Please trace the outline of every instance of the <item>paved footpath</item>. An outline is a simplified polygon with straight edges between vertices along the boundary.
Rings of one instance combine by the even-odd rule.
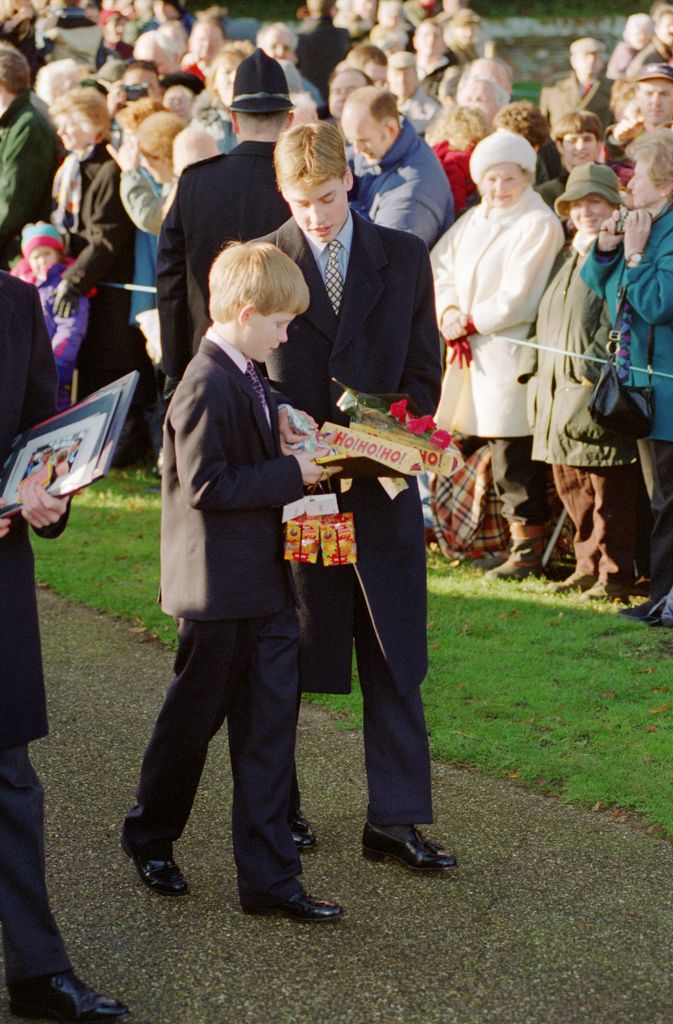
[[[339,898],[347,912],[338,925],[299,925],[284,919],[247,917],[238,909],[231,852],[226,739],[216,737],[187,834],[179,845],[179,860],[190,880],[193,896],[173,901],[152,895],[139,884],[118,843],[119,824],[132,796],[140,759],[170,674],[172,655],[155,641],[144,641],[125,624],[67,603],[49,592],[40,592],[43,638],[50,696],[51,737],[32,749],[47,788],[48,870],[53,902],[73,959],[82,976],[130,1004],[137,1024],[476,1024],[673,1024],[673,844],[604,815],[575,809],[496,780],[434,764],[437,823],[432,833],[456,850],[461,864],[460,879],[419,878],[395,866],[364,862],[359,846],[365,803],[360,732],[342,730],[326,712],[308,704],[301,714],[299,761],[307,811],[319,828],[320,848],[304,858],[307,888],[318,896]],[[3,987],[0,991],[0,1022],[10,1021]]]

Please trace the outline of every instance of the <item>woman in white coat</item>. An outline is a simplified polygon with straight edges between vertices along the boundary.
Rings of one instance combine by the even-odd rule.
[[[513,540],[507,561],[488,570],[487,576],[501,578],[529,576],[541,572],[544,524],[547,516],[545,465],[531,460],[532,440],[526,405],[526,386],[517,381],[530,365],[530,350],[514,342],[528,338],[556,256],[564,242],[560,221],[533,189],[537,153],[522,136],[499,130],[482,140],[471,153],[470,172],[482,196],[480,205],[467,212],[438,242],[432,251],[439,325],[448,348],[447,366],[436,420],[442,428],[487,439],[491,449],[494,481]]]

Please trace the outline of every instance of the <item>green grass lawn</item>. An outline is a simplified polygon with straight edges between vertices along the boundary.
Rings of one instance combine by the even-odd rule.
[[[641,812],[646,822],[657,823],[673,834],[673,634],[620,619],[612,606],[586,607],[577,599],[547,595],[543,581],[488,584],[472,570],[449,567],[442,558],[429,557],[429,637],[431,668],[423,690],[434,755],[450,762],[470,766],[536,790],[557,793],[565,800]],[[127,620],[130,631],[150,631],[170,646],[175,644],[175,627],[157,606],[160,499],[157,482],[139,470],[114,473],[99,486],[90,488],[76,499],[68,529],[58,541],[35,543],[38,580],[67,597]],[[347,726],[361,724],[361,701],[357,692],[349,697],[314,697],[332,708]]]

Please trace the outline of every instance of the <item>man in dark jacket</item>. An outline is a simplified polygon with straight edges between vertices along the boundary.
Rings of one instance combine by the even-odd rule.
[[[348,29],[336,27],[333,23],[335,8],[333,0],[307,0],[307,6],[310,16],[299,29],[297,50],[298,66],[300,71],[320,92],[325,102],[328,94],[328,83],[331,72],[346,56],[351,45]]]
[[[413,823],[432,821],[429,748],[419,688],[427,669],[425,548],[419,493],[414,481],[392,501],[376,479],[357,479],[338,496],[340,511],[354,513],[358,554],[356,566],[294,565],[301,629],[300,672],[305,691],[349,692],[354,641],[364,704],[364,734],[369,803],[363,841],[363,855],[379,861],[389,856],[417,871],[453,872],[456,858],[424,839]],[[353,181],[337,126],[315,121],[282,134],[275,155],[279,184],[294,216],[266,239],[285,251],[302,270],[310,290],[310,307],[290,324],[287,343],[266,359],[269,375],[292,406],[305,410],[318,422],[347,423],[347,417],[335,406],[341,390],[333,378],[367,393],[408,393],[422,413],[433,413],[438,401],[441,371],[431,269],[426,245],[412,234],[379,227],[348,211],[348,189]],[[281,417],[281,434],[287,442],[298,440]]]
[[[0,46],[0,268],[7,269],[14,258],[20,255],[20,233],[26,223],[49,219],[51,211],[51,188],[56,166],[57,143],[52,128],[30,103],[30,69],[26,58],[11,46]]]
[[[168,379],[168,391],[172,392],[196,350],[209,324],[208,310],[209,304],[208,275],[214,258],[226,243],[233,240],[246,241],[275,229],[288,218],[289,210],[277,188],[273,166],[274,145],[280,131],[290,123],[292,106],[284,73],[279,63],[258,49],[238,66],[234,86],[234,98],[230,107],[234,129],[240,143],[227,155],[220,155],[187,168],[180,179],[176,197],[162,227],[157,258],[157,288],[164,370]]]
[[[44,873],[42,786],[29,759],[28,743],[48,733],[32,555],[26,522],[44,537],[56,537],[66,525],[68,501],[48,495],[41,486],[27,485],[23,490],[23,517],[0,518],[0,577],[8,583],[0,589],[0,645],[4,670],[0,675],[0,820],[3,826],[0,847],[0,912],[5,954],[5,976],[10,998],[10,1010],[18,1016],[49,1017],[66,1021],[108,1021],[125,1017],[128,1011],[122,1004],[98,994],[75,976],[50,908]],[[0,431],[0,458],[3,462],[16,435],[55,413],[57,374],[36,288],[0,272]]]

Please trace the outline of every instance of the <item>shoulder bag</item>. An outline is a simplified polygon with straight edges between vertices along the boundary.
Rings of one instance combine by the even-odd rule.
[[[654,351],[654,327],[648,324],[647,337],[647,360],[648,386],[628,385],[618,377],[617,354],[619,347],[630,347],[630,330],[625,330],[623,320],[625,289],[621,295],[614,328],[608,334],[608,359],[602,369],[589,401],[589,413],[595,422],[606,428],[625,435],[637,438],[647,437],[652,432],[654,416],[654,390],[652,386],[652,367]]]

